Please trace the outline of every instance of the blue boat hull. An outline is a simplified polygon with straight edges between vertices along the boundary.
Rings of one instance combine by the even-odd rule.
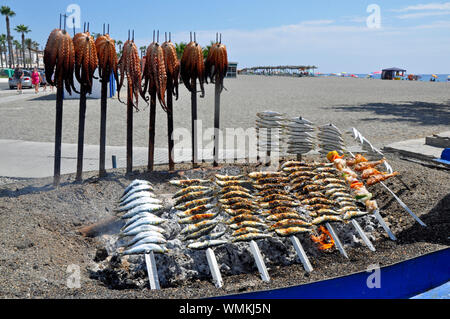
[[[380,268],[380,288],[369,288],[367,284],[368,278],[374,272],[362,272],[342,277],[301,285],[277,289],[230,295],[220,297],[220,298],[245,299],[318,299],[324,298],[329,299],[344,299],[409,298],[428,290],[446,283],[450,278],[450,248],[442,250],[425,255],[388,266]],[[368,282],[373,282],[370,278]]]

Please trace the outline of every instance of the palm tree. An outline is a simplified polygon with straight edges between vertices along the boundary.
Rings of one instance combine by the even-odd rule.
[[[203,55],[204,59],[206,59],[209,53],[209,51],[211,47],[215,42],[211,41],[210,44],[203,48]]]
[[[33,63],[32,58],[31,50],[33,42],[32,39],[28,38],[26,40],[25,38],[25,42],[26,48],[28,49],[29,57],[29,61],[28,59],[29,63],[31,69]]]
[[[178,43],[175,44],[178,60],[179,59],[180,61],[183,54],[185,48],[187,44],[188,43],[182,42]]]
[[[2,6],[0,9],[1,16],[2,15],[6,17],[7,37],[8,46],[9,52],[9,66],[11,69],[14,64],[13,53],[12,43],[12,39],[10,29],[10,22],[9,18],[15,16],[15,12],[10,9],[10,7],[6,6]]]
[[[38,69],[39,67],[39,43],[35,41],[32,42],[32,47],[33,47],[36,53],[36,63]]]
[[[122,50],[122,48],[123,42],[121,40],[119,40],[116,42],[119,47],[119,52],[123,51]]]
[[[15,47],[15,52],[17,65],[19,65],[19,58],[21,49],[21,45],[19,41],[15,40],[13,40],[13,44]]]
[[[3,53],[4,51],[6,55],[5,45],[6,47],[6,36],[5,34],[1,34],[0,37],[0,53],[1,67],[3,67]],[[5,61],[6,63],[6,58]]]
[[[22,41],[22,55],[24,68],[26,67],[25,58],[25,34],[31,32],[31,31],[28,26],[22,24],[17,26],[16,27],[14,30],[19,33],[21,33]]]

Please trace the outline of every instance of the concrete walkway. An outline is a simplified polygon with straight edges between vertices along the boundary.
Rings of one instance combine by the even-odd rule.
[[[0,176],[22,178],[37,178],[53,176],[54,154],[54,143],[44,142],[34,142],[15,140],[0,140]],[[62,144],[61,174],[75,173],[77,164],[77,144]],[[83,171],[94,171],[98,170],[99,160],[99,145],[85,145],[84,152]],[[106,151],[106,169],[112,169],[112,155],[116,155],[117,165],[118,168],[126,168],[126,147],[122,146],[107,146]],[[148,147],[137,147],[133,149],[133,166],[147,166],[148,151]],[[191,162],[191,151],[186,149],[175,149],[174,154],[175,163]],[[155,148],[155,164],[168,164],[168,150],[165,148]],[[225,152],[219,152],[220,158],[234,159],[234,150],[225,150]],[[203,158],[207,161],[212,160],[212,149],[205,149],[203,152]]]

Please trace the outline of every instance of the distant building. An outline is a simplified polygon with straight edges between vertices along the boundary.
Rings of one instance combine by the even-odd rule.
[[[226,77],[229,78],[236,78],[237,76],[237,69],[238,63],[236,62],[228,62],[228,69]]]

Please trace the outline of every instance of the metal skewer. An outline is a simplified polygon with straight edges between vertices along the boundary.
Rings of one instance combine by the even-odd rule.
[[[145,254],[145,258],[148,275],[150,284],[150,288],[153,290],[161,290],[158,276],[157,271],[155,259],[153,251],[149,251],[151,252]]]
[[[396,201],[422,226],[425,227],[427,226],[418,216],[414,214],[408,206],[388,187],[382,182],[379,183],[385,188],[385,189],[389,191]],[[352,128],[352,131],[355,139],[359,139],[361,145],[365,142],[371,147],[372,151],[378,153],[378,154],[383,156],[383,153],[381,152],[372,145],[356,128]],[[389,172],[392,173],[392,169],[385,161],[385,165]],[[349,153],[354,157],[354,156],[350,151]]]
[[[266,267],[262,257],[261,253],[257,244],[253,239],[251,242],[250,240],[250,248],[255,260],[256,264],[261,276],[261,279],[266,282],[270,282],[270,278]]]
[[[357,231],[364,242],[371,251],[375,252],[376,250],[375,248],[363,230],[359,224],[355,219],[353,219],[351,220],[352,224]]]
[[[314,269],[313,268],[299,240],[296,236],[290,236],[290,239],[296,251],[299,258],[302,263],[305,270],[305,271],[310,272]]]
[[[331,225],[329,222],[325,223],[326,227],[330,233],[330,234],[334,241],[336,245],[336,246],[342,255],[346,258],[348,258],[348,256],[340,240],[335,231]]]
[[[206,251],[206,255],[209,266],[213,279],[214,285],[215,283],[216,288],[220,288],[223,286],[223,282],[221,274],[218,266],[216,257],[213,250],[209,247]]]

